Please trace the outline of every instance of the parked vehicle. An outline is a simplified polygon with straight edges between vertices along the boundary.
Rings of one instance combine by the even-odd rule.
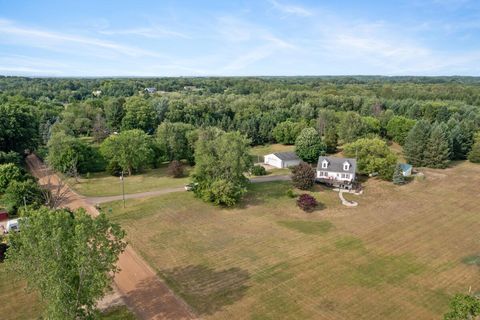
[[[184,186],[184,187],[186,191],[193,191],[193,189],[199,184],[197,183],[190,183]]]
[[[6,233],[8,233],[14,231],[19,231],[19,220],[18,218],[16,219],[12,219],[7,222],[6,229]]]

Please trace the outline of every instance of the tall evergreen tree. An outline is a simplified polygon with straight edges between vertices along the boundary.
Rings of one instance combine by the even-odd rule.
[[[450,146],[448,133],[446,124],[442,123],[436,123],[432,128],[430,136],[424,152],[424,161],[426,166],[434,168],[446,168],[450,160]]]
[[[404,152],[405,156],[409,163],[415,166],[422,166],[426,165],[424,158],[425,158],[424,152],[430,136],[431,126],[428,121],[423,120],[419,120],[410,131],[407,136],[405,140],[404,148]]]
[[[468,153],[472,147],[473,141],[473,127],[474,127],[470,121],[465,121],[459,122],[453,119],[448,122],[450,128],[449,133],[451,141],[451,159],[459,160],[463,160],[467,158]],[[455,125],[451,128],[450,125],[455,121]]]
[[[476,163],[480,163],[480,133],[477,133],[475,136],[475,142],[472,147],[468,155],[468,160],[471,162]]]

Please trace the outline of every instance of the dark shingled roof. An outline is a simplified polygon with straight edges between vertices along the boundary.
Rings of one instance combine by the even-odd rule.
[[[301,159],[295,154],[297,153],[291,152],[280,152],[278,153],[272,153],[280,159],[284,161],[299,160]]]
[[[344,158],[330,157],[320,156],[318,160],[317,166],[317,170],[320,171],[346,172],[351,173],[355,173],[356,171],[356,159],[350,158]],[[345,161],[349,162],[350,166],[348,171],[344,171],[343,169],[343,165]],[[325,158],[328,162],[328,166],[326,169],[322,168],[322,163]]]

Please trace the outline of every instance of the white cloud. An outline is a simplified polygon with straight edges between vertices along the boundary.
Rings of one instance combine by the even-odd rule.
[[[45,48],[52,50],[61,50],[66,49],[63,45],[80,45],[89,49],[94,48],[105,50],[119,54],[136,57],[140,56],[161,57],[160,55],[154,52],[135,47],[120,44],[115,42],[103,40],[93,37],[88,37],[72,34],[55,32],[46,30],[42,30],[30,27],[20,26],[9,20],[0,19],[0,34],[10,37],[9,42],[18,45],[33,46]]]
[[[313,15],[312,11],[300,6],[282,3],[276,0],[268,0],[268,2],[270,2],[274,8],[286,14],[290,14],[299,16],[303,16],[305,17]]]
[[[190,37],[183,33],[170,30],[158,26],[153,27],[143,27],[127,29],[115,30],[102,30],[98,32],[105,35],[131,35],[140,36],[148,38],[155,38],[174,37],[186,39],[190,39]]]

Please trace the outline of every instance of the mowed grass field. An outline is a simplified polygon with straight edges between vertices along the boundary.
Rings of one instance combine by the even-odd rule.
[[[41,314],[42,310],[38,296],[34,293],[27,293],[25,289],[25,281],[19,281],[12,273],[8,271],[3,263],[0,263],[0,319],[5,320],[25,320],[38,319]]]
[[[15,275],[8,271],[3,263],[0,263],[0,319],[5,320],[23,320],[42,319],[42,314],[43,310],[42,303],[38,296],[35,292],[28,292],[26,289],[26,285],[25,281],[18,280]],[[104,320],[136,320],[135,316],[124,306],[119,306],[107,311],[106,313],[100,315],[99,319]]]
[[[167,175],[167,166],[165,165],[159,168],[146,170],[144,173],[129,176],[125,175],[125,194],[138,193],[147,191],[158,190],[169,188],[181,187],[189,182],[188,174],[192,170],[187,165],[185,169],[186,174],[185,177],[179,178],[174,178]],[[70,186],[78,193],[85,196],[92,196],[96,197],[101,196],[105,196],[122,195],[122,183],[119,177],[112,176],[103,172],[101,173],[92,173],[88,179],[84,177],[80,178],[78,183],[71,179],[68,180]]]
[[[231,209],[218,208],[202,202],[189,193],[175,193],[148,199],[129,200],[124,210],[119,203],[105,205],[114,208],[111,217],[126,229],[129,241],[147,260],[176,292],[204,319],[438,319],[447,309],[450,296],[457,292],[480,291],[479,265],[463,263],[464,258],[479,255],[480,203],[477,186],[480,182],[480,166],[464,162],[445,170],[424,170],[427,179],[399,186],[373,179],[366,182],[363,196],[346,195],[359,203],[358,207],[348,208],[341,205],[335,192],[317,187],[315,194],[324,207],[312,213],[304,213],[296,208],[294,200],[284,195],[289,186],[288,181],[252,185],[246,199],[238,207]]]

